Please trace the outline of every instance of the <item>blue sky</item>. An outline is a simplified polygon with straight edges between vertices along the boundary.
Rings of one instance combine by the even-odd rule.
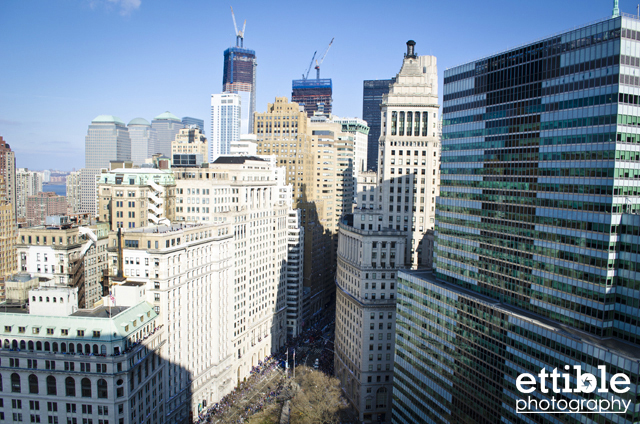
[[[245,47],[255,50],[258,58],[257,111],[263,111],[276,96],[291,96],[291,79],[298,79],[306,69],[315,50],[321,55],[333,36],[335,41],[322,66],[321,76],[333,79],[334,115],[362,117],[362,80],[390,78],[399,71],[407,39],[415,39],[417,53],[437,55],[440,79],[447,68],[603,18],[611,13],[613,1],[603,0],[486,0],[324,1],[114,0],[3,0],[0,4],[0,133],[16,153],[18,166],[34,169],[78,169],[84,166],[84,137],[91,120],[101,114],[113,114],[126,122],[139,116],[149,120],[167,110],[180,117],[189,116],[202,118],[209,133],[210,95],[221,91],[223,51],[236,42],[229,6],[233,6],[239,27],[246,18]],[[621,0],[621,12],[636,13],[636,5]]]

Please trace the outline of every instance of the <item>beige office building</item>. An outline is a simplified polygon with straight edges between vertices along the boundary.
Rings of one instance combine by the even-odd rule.
[[[180,129],[174,140],[171,143],[171,149],[172,155],[179,154],[202,155],[202,162],[200,163],[208,162],[207,145],[207,138],[202,134],[198,128],[194,126],[194,128],[188,128]]]
[[[175,221],[175,182],[173,172],[169,170],[150,168],[122,168],[118,163],[118,168],[100,174],[97,183],[99,221],[110,223],[111,230],[119,228],[136,228]]]
[[[269,104],[266,112],[255,114],[254,129],[258,142],[257,155],[275,156],[276,165],[286,167],[286,182],[293,185],[294,207],[301,210],[302,224],[305,230],[304,290],[305,294],[303,308],[305,321],[310,322],[331,302],[335,289],[334,279],[337,226],[340,217],[351,212],[354,190],[353,172],[354,150],[354,136],[342,131],[342,124],[327,121],[323,116],[312,122],[298,104],[288,102],[286,97],[277,97],[274,103]]]

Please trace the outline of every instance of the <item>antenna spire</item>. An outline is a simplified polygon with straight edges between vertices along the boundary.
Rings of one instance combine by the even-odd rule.
[[[618,0],[614,0],[613,15],[612,17],[616,17],[620,16],[619,7],[618,3],[620,2]]]

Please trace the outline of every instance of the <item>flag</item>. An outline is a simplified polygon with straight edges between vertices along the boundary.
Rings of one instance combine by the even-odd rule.
[[[109,292],[109,297],[113,306],[117,306],[116,305],[115,297],[111,294],[113,293]]]

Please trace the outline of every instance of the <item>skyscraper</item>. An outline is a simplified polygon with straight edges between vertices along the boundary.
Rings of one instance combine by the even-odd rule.
[[[439,182],[438,166],[440,148],[434,125],[439,107],[437,88],[437,62],[434,56],[418,56],[414,50],[415,42],[409,40],[400,71],[381,104],[382,130],[379,146],[381,163],[376,176],[366,173],[360,173],[358,191],[359,207],[339,225],[336,283],[336,309],[335,370],[347,397],[357,411],[361,421],[389,423],[391,419],[391,402],[394,350],[397,272],[402,268],[422,266],[425,261],[422,254],[427,231],[431,228]]]
[[[313,117],[315,112],[328,115],[332,113],[332,79],[304,79],[302,80],[292,80],[292,94],[291,101],[303,106],[308,117]]]
[[[156,131],[156,141],[153,154],[159,153],[167,157],[171,157],[171,143],[175,138],[175,137],[184,126],[182,122],[178,117],[167,111],[159,115],[152,120],[151,128]]]
[[[253,127],[253,115],[256,109],[256,76],[257,64],[255,51],[238,46],[227,48],[224,53],[223,86],[224,93],[236,93],[242,98],[241,105],[241,134],[246,134],[250,132]]]
[[[389,92],[389,87],[395,80],[394,78],[387,80],[365,80],[363,83],[363,109],[362,116],[369,126],[367,160],[368,170],[377,171],[378,165],[378,143],[381,131],[381,118],[380,107],[383,96]]]
[[[81,184],[81,212],[85,213],[96,214],[97,197],[96,192],[96,178],[102,169],[108,169],[111,161],[123,161],[131,159],[131,142],[128,129],[122,120],[112,115],[100,115],[93,120],[89,126],[85,141],[85,168],[80,170]]]
[[[286,182],[293,185],[292,193],[295,207],[301,211],[305,235],[304,289],[306,294],[303,306],[306,323],[310,322],[309,318],[316,317],[333,302],[335,265],[335,251],[337,247],[337,229],[340,218],[352,210],[354,184],[353,180],[354,138],[349,132],[344,132],[342,123],[333,122],[322,116],[310,120],[298,104],[289,102],[286,97],[276,97],[275,102],[269,104],[266,112],[256,113],[255,130],[258,155],[275,155],[276,163],[286,166]]]
[[[129,134],[131,141],[131,161],[136,165],[140,165],[144,164],[146,159],[150,158],[156,153],[157,137],[156,128],[152,128],[150,123],[145,118],[135,118],[129,122],[128,127]]]
[[[93,120],[89,126],[87,134],[85,138],[85,168],[96,169],[108,168],[110,161],[122,161],[131,159],[131,142],[128,129],[123,121],[116,117],[111,115],[100,115]]]
[[[0,174],[0,279],[17,271],[16,234],[16,219],[14,213],[16,204],[12,204],[7,201],[5,184],[4,183],[4,177]]]
[[[14,208],[14,220],[16,217],[17,210],[16,208],[17,204],[16,199],[17,190],[16,183],[16,175],[15,154],[11,149],[9,144],[0,136],[0,174],[4,180],[5,201],[12,204]]]
[[[234,93],[211,94],[211,130],[208,160],[212,164],[218,156],[230,154],[230,143],[240,140],[241,130],[241,121],[242,99],[240,94]]]
[[[635,153],[640,137],[637,133],[640,52],[636,47],[640,20],[615,14],[612,18],[449,69],[444,74],[441,189],[437,202],[434,260],[435,275],[400,273],[396,329],[397,352],[394,377],[393,423],[433,422],[444,423],[530,422],[518,410],[518,401],[528,397],[513,383],[524,373],[533,374],[536,386],[529,396],[547,402],[559,398],[556,392],[540,386],[540,370],[570,372],[566,381],[571,390],[576,389],[577,371],[565,367],[580,365],[583,372],[600,375],[604,368],[607,382],[613,374],[624,373],[633,383],[629,394],[564,392],[561,398],[580,401],[603,397],[610,401],[623,399],[631,402],[626,414],[586,414],[582,408],[574,414],[538,415],[536,422],[555,422],[558,416],[566,423],[630,423],[639,421],[637,389],[640,344],[639,307],[638,245],[640,177]],[[421,393],[426,387],[432,396]]]
[[[184,126],[184,128],[188,128],[192,125],[193,125],[197,126],[201,133],[205,135],[204,124],[204,120],[196,118],[190,117],[182,117],[182,122]]]

